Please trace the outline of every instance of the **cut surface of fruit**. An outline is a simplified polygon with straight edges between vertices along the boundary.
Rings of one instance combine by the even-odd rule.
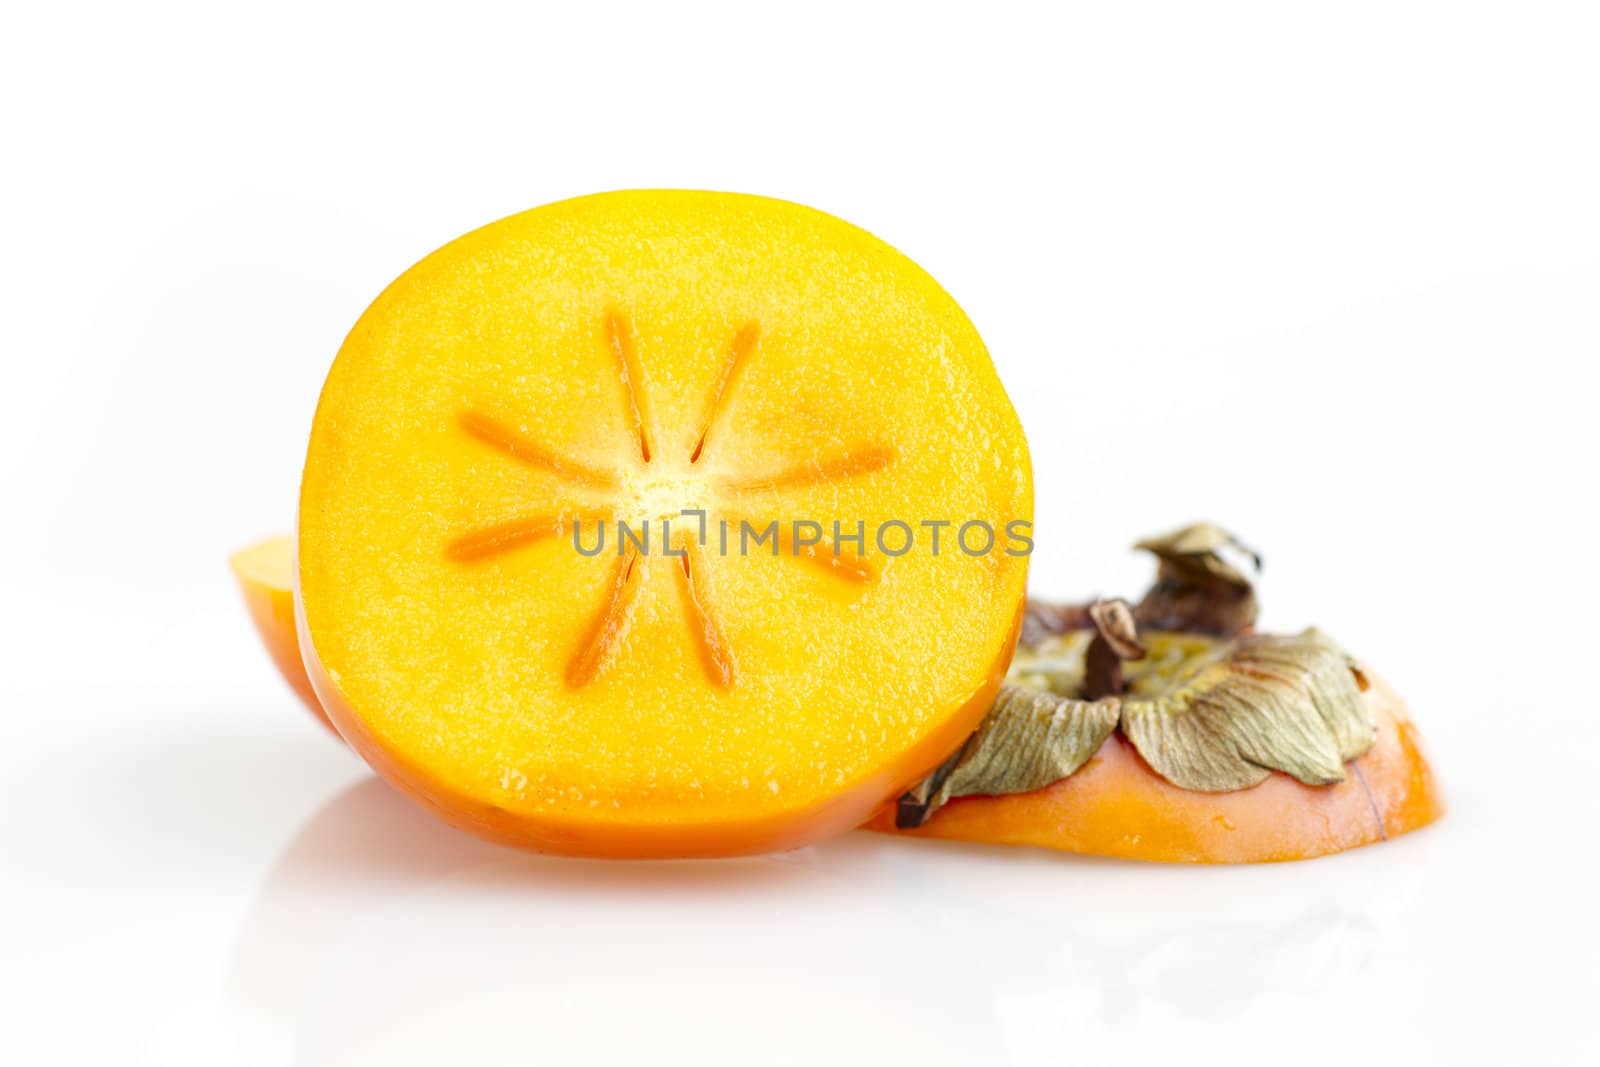
[[[646,191],[587,196],[511,217],[461,238],[414,266],[379,297],[348,336],[324,387],[307,453],[298,521],[297,611],[310,677],[341,734],[384,776],[456,824],[504,842],[545,850],[606,855],[717,855],[790,847],[851,828],[955,748],[988,709],[1012,653],[1022,605],[1027,558],[1007,527],[1031,521],[1031,476],[1025,438],[979,337],[953,300],[908,259],[863,231],[806,207],[736,194]]]
[[[231,556],[229,562],[253,622],[271,658],[285,681],[324,727],[334,730],[312,688],[300,655],[293,599],[293,539],[286,534],[252,544]]]
[[[1308,786],[1278,772],[1251,788],[1221,793],[1189,791],[1170,784],[1153,771],[1120,733],[1109,736],[1090,760],[1070,776],[1036,791],[1004,796],[973,796],[954,799],[916,830],[896,830],[894,810],[882,811],[868,828],[952,840],[1038,846],[1072,852],[1165,862],[1242,863],[1307,859],[1381,841],[1425,826],[1444,814],[1442,796],[1403,703],[1381,680],[1370,677],[1363,699],[1376,728],[1376,740],[1366,754],[1349,763],[1346,780],[1328,786]]]

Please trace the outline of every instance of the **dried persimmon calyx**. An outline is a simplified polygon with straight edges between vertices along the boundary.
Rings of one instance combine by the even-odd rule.
[[[1018,651],[1005,688],[978,730],[954,756],[900,800],[896,822],[901,829],[918,826],[953,797],[972,795],[1003,795],[1040,789],[1073,774],[1117,728],[1157,774],[1172,784],[1193,791],[1216,792],[1250,788],[1277,770],[1311,786],[1344,781],[1344,763],[1367,752],[1376,734],[1361,697],[1357,671],[1346,652],[1314,628],[1295,635],[1253,635],[1228,640],[1169,633],[1146,634],[1147,657],[1130,669],[1126,693],[1089,700],[1075,694],[1084,677],[1083,661],[1092,643],[1085,634],[1069,635]]]
[[[1256,786],[1276,770],[1310,786],[1344,781],[1344,764],[1366,753],[1375,740],[1375,728],[1363,698],[1360,669],[1342,648],[1315,628],[1291,635],[1249,634],[1258,608],[1251,582],[1222,552],[1243,550],[1258,568],[1260,558],[1219,527],[1197,524],[1138,544],[1161,560],[1156,584],[1132,611],[1120,600],[1102,600],[1081,608],[1029,602],[1023,636],[1007,676],[1007,684],[977,732],[948,760],[899,800],[895,824],[901,829],[919,826],[948,801],[960,796],[1013,794],[1042,788],[1076,773],[1117,729],[1152,769],[1170,784],[1199,793],[1231,791]],[[1160,617],[1176,628],[1140,631],[1136,619]]]

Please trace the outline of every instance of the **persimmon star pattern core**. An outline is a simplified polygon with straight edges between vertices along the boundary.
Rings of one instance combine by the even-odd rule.
[[[518,462],[608,498],[608,503],[592,510],[537,511],[451,537],[443,549],[447,557],[465,564],[486,559],[540,540],[563,536],[575,521],[616,522],[625,498],[622,473],[581,462],[548,448],[490,414],[470,407],[458,415],[461,431]],[[619,544],[619,554],[603,587],[599,607],[566,664],[565,681],[577,689],[598,677],[611,663],[635,609],[643,578],[639,546]],[[707,677],[720,688],[732,688],[738,677],[737,657],[727,637],[720,609],[706,581],[702,546],[697,538],[685,534],[672,538],[678,587],[688,610],[689,627]],[[777,469],[712,479],[708,500],[755,490],[778,491],[863,475],[891,465],[897,456],[892,446],[868,441]],[[614,308],[603,313],[602,332],[625,399],[626,434],[632,438],[646,468],[662,463],[645,372],[631,318]],[[706,478],[694,472],[717,438],[747,368],[760,348],[760,324],[751,320],[737,329],[704,404],[703,415],[684,463],[690,478]],[[875,563],[863,554],[820,551],[815,544],[796,544],[779,526],[777,550],[824,569],[842,580],[869,585],[879,577]],[[750,517],[714,507],[725,521],[750,522]]]

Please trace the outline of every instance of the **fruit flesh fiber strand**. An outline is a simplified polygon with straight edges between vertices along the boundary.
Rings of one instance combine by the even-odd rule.
[[[1025,583],[1026,559],[917,551],[892,559],[872,554],[855,577],[790,552],[662,557],[659,521],[701,507],[716,520],[862,522],[869,534],[888,520],[971,516],[995,525],[1031,517],[1031,477],[1023,434],[977,335],[953,301],[908,260],[860,230],[796,205],[716,194],[639,193],[583,198],[501,221],[438,251],[390,286],[353,330],[325,385],[308,454],[299,517],[299,610],[310,677],[339,730],[380,772],[460,826],[526,847],[600,854],[722,854],[793,846],[852,826],[954,748],[988,708],[1012,651]],[[572,523],[583,519],[586,545],[599,518],[657,524],[652,555],[584,557],[572,549]]]

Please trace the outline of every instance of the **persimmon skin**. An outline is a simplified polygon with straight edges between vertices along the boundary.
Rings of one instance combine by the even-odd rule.
[[[1427,825],[1444,814],[1444,801],[1417,732],[1398,696],[1382,681],[1368,674],[1369,687],[1363,696],[1378,731],[1374,747],[1349,765],[1346,780],[1326,787],[1306,786],[1278,772],[1254,788],[1219,794],[1182,790],[1156,775],[1120,734],[1113,734],[1085,766],[1063,781],[1030,793],[956,798],[916,830],[895,830],[893,808],[880,812],[867,828],[882,832],[974,842],[1036,846],[1077,853],[1161,862],[1212,864],[1276,862],[1314,858],[1382,841]]]
[[[322,726],[338,735],[315,694],[301,658],[294,613],[292,539],[289,535],[279,535],[250,545],[230,557],[229,564],[255,627],[270,657],[283,679]]]

